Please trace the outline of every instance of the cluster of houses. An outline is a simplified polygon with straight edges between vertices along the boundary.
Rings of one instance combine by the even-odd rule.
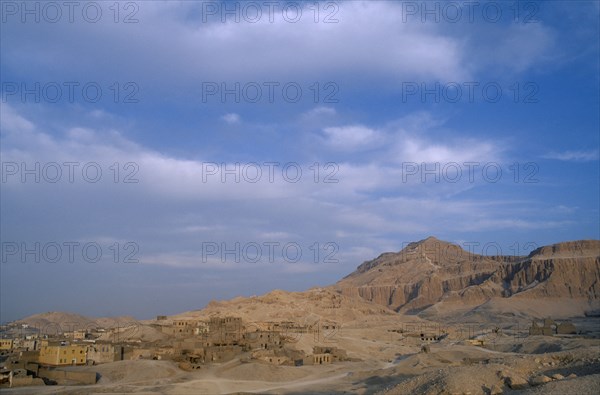
[[[436,343],[447,337],[454,339],[463,339],[468,344],[476,346],[485,346],[486,342],[486,335],[497,336],[503,335],[501,327],[482,328],[478,328],[474,325],[467,324],[463,328],[459,325],[456,329],[451,327],[445,328],[437,325],[415,324],[409,323],[398,329],[389,329],[388,331],[400,334],[399,341],[406,345],[421,346],[426,348],[432,343]],[[576,335],[578,332],[576,327],[571,321],[565,320],[558,322],[546,317],[541,323],[535,320],[532,321],[528,331],[529,336],[535,336]],[[453,332],[449,333],[450,328]]]
[[[420,346],[438,342],[447,336],[447,332],[440,327],[436,326],[420,325],[410,325],[397,329],[389,329],[388,331],[400,334],[401,336],[399,339],[400,342],[407,345]]]
[[[163,332],[174,335],[170,358],[183,362],[180,366],[189,369],[198,369],[207,363],[226,362],[235,358],[244,353],[249,353],[249,359],[270,364],[296,366],[331,363],[348,359],[344,351],[334,347],[314,347],[313,354],[308,355],[289,346],[302,334],[312,333],[315,337],[334,328],[339,328],[339,324],[328,322],[321,322],[311,325],[302,325],[291,321],[277,322],[255,322],[244,325],[240,317],[211,317],[208,321],[192,320],[176,320],[169,324],[160,325],[159,321],[166,321],[157,316],[157,324]]]
[[[553,320],[547,317],[540,326],[537,321],[533,320],[529,329],[529,335],[537,335],[552,336],[556,334],[563,335],[576,334],[577,330],[575,326],[569,321],[565,321],[558,323]]]
[[[316,336],[338,330],[339,324],[321,321],[311,325],[304,325],[293,322],[275,322],[243,323],[241,318],[213,316],[206,320],[196,319],[169,319],[165,316],[159,316],[148,326],[165,335],[163,340],[151,342],[134,341],[125,339],[114,341],[119,336],[111,336],[111,332],[119,331],[124,328],[75,330],[69,332],[51,336],[35,333],[20,337],[0,339],[0,354],[4,360],[0,359],[0,386],[14,386],[68,382],[90,384],[91,377],[77,376],[63,367],[100,364],[123,360],[146,359],[166,359],[178,362],[180,367],[187,370],[199,369],[206,364],[226,362],[236,358],[277,365],[301,366],[315,364],[319,365],[348,360],[345,351],[334,347],[314,347],[312,354],[308,355],[289,346],[301,335],[309,333]]]

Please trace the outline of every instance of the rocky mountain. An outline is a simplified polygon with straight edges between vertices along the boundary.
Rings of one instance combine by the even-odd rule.
[[[527,256],[484,256],[470,253],[456,245],[431,237],[411,244],[398,253],[385,253],[371,261],[364,262],[352,273],[332,287],[343,295],[375,302],[401,312],[417,312],[441,302],[457,301],[463,304],[478,305],[495,298],[571,298],[596,303],[600,301],[600,240],[586,240],[560,243],[536,249]]]
[[[600,309],[600,240],[585,240],[560,243],[536,249],[527,256],[484,256],[471,253],[454,244],[430,237],[424,240],[412,243],[398,253],[385,253],[373,260],[364,262],[352,273],[330,287],[312,289],[302,292],[290,292],[275,290],[262,296],[240,297],[227,301],[213,301],[202,309],[171,316],[170,319],[207,318],[214,315],[236,315],[249,322],[291,320],[303,324],[320,321],[347,322],[357,320],[375,321],[382,317],[395,316],[395,312],[408,313],[423,312],[423,316],[441,316],[456,307],[468,306],[469,315],[483,313],[489,318],[500,311],[511,311],[512,317],[521,311],[526,316],[559,315],[563,316],[582,315],[588,311]],[[80,327],[97,326],[107,328],[138,323],[143,326],[147,322],[140,322],[131,317],[91,318],[69,313],[52,312],[32,316],[16,322],[38,327],[67,323]]]

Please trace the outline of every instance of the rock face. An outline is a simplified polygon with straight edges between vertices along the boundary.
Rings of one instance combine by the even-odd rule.
[[[431,237],[411,244],[398,253],[385,253],[371,261],[364,262],[352,273],[332,287],[344,295],[366,299],[402,312],[418,311],[442,301],[457,301],[468,304],[482,303],[494,297],[512,298],[565,297],[593,300],[600,299],[600,240],[589,240],[566,242],[538,248],[527,256],[483,256],[470,253],[456,245]]]

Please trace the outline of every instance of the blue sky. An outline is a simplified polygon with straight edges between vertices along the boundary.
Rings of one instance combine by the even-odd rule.
[[[143,318],[201,308],[210,300],[260,294],[273,289],[299,290],[333,283],[364,261],[431,235],[466,246],[478,253],[528,254],[534,247],[567,240],[599,238],[599,5],[598,1],[482,2],[473,7],[460,2],[403,2],[397,1],[283,2],[120,2],[77,2],[71,11],[61,3],[1,2],[1,151],[2,155],[0,321],[8,321],[38,312],[65,310],[96,316],[129,314]]]

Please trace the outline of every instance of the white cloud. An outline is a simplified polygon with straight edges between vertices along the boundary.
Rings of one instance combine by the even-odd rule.
[[[77,141],[86,142],[92,141],[95,137],[95,134],[93,130],[86,128],[75,127],[67,131],[67,134],[69,138]]]
[[[3,134],[10,133],[8,132],[17,133],[28,133],[34,131],[34,124],[20,115],[16,111],[13,107],[3,102],[0,105],[0,112],[2,115],[0,118],[0,129]]]
[[[444,120],[433,118],[430,113],[418,112],[393,121],[386,126],[377,129],[362,125],[352,125],[337,127],[327,127],[323,129],[325,146],[335,151],[350,152],[366,151],[377,148],[360,160],[345,164],[355,171],[364,172],[358,168],[368,169],[369,176],[365,177],[363,185],[372,184],[372,180],[378,179],[377,174],[384,174],[388,176],[400,176],[393,171],[398,170],[402,163],[437,163],[441,166],[449,164],[457,164],[464,168],[466,162],[474,162],[483,165],[492,162],[503,163],[505,147],[501,142],[467,137],[458,133],[443,133],[454,137],[437,138],[438,131],[444,127]]]
[[[321,119],[327,119],[337,115],[337,112],[334,107],[320,106],[312,109],[302,114],[301,114],[300,118],[305,121],[309,121]]]
[[[595,161],[599,159],[599,150],[569,150],[561,152],[552,152],[542,156],[547,159],[551,159],[563,161],[573,161],[578,162],[591,161]]]
[[[221,117],[222,120],[231,125],[238,124],[241,122],[241,118],[239,114],[235,113],[227,113]]]
[[[110,115],[106,112],[106,111],[98,109],[94,109],[88,114],[91,116],[95,118],[101,119],[106,117]]]
[[[442,165],[452,163],[457,163],[463,166],[463,163],[469,162],[486,163],[500,160],[500,148],[493,143],[474,139],[461,139],[445,144],[416,137],[407,137],[397,140],[396,147],[397,157],[401,162],[430,163],[438,163]]]
[[[555,213],[558,219],[545,220],[540,208],[524,214],[523,207],[538,207],[536,202],[515,203],[513,207],[502,201],[481,201],[445,197],[473,185],[422,182],[416,175],[410,182],[403,181],[401,165],[395,160],[394,154],[415,161],[468,161],[497,152],[496,147],[487,142],[474,141],[469,146],[460,140],[443,143],[434,141],[424,133],[415,138],[416,132],[398,132],[355,125],[330,129],[328,136],[338,149],[358,149],[375,141],[404,137],[404,145],[391,145],[363,158],[338,163],[337,183],[329,184],[314,181],[309,167],[313,161],[301,165],[307,173],[302,182],[290,183],[279,179],[271,184],[265,176],[257,183],[222,181],[219,171],[203,183],[203,158],[187,159],[165,154],[132,142],[116,131],[84,126],[64,127],[63,133],[43,134],[44,123],[31,121],[6,106],[8,117],[3,117],[2,161],[98,162],[106,173],[102,183],[49,184],[21,183],[16,176],[3,185],[3,206],[14,207],[14,213],[28,212],[25,207],[43,207],[51,201],[69,202],[69,210],[61,213],[61,231],[66,239],[71,233],[81,240],[101,235],[102,240],[134,240],[140,247],[140,261],[150,263],[189,267],[201,262],[201,244],[207,242],[299,242],[306,251],[304,259],[311,260],[309,247],[315,242],[335,241],[340,244],[340,259],[355,259],[366,254],[366,250],[351,250],[357,246],[368,246],[378,251],[393,245],[393,238],[410,237],[416,233],[436,234],[441,229],[454,229],[458,232],[505,229],[544,229],[569,225],[561,219],[570,213]],[[38,224],[52,224],[56,214],[53,210],[42,210],[25,216],[3,211],[3,225],[18,220],[19,226],[5,225],[11,233],[33,229],[43,236],[44,228]],[[114,183],[110,167],[114,162],[122,164],[134,161],[139,167],[137,184]],[[205,267],[225,267],[219,259]],[[44,237],[61,238],[54,230]],[[89,210],[90,198],[94,203],[94,210]],[[27,129],[26,139],[18,132]]]
[[[360,125],[348,125],[350,126],[336,127],[329,127],[322,129],[325,135],[326,143],[334,149],[345,151],[350,151],[363,150],[375,147],[383,142],[382,135],[376,130]]]
[[[265,240],[269,240],[276,239],[281,240],[290,239],[294,238],[294,235],[288,232],[276,231],[271,231],[269,232],[265,232],[259,233],[258,237]]]
[[[85,23],[40,25],[29,31],[28,36],[43,36],[56,44],[52,52],[39,48],[34,41],[27,40],[24,46],[17,31],[21,26],[8,23],[5,30],[14,37],[3,49],[6,62],[16,67],[26,64],[27,68],[46,67],[55,63],[57,58],[76,69],[109,73],[117,79],[135,76],[141,86],[151,81],[153,87],[165,83],[170,88],[176,85],[208,80],[269,81],[287,82],[291,79],[311,82],[351,75],[370,76],[396,82],[414,78],[423,79],[464,80],[471,75],[465,64],[465,50],[460,38],[449,37],[438,24],[414,24],[402,23],[402,10],[399,4],[384,1],[370,2],[339,2],[339,23],[315,23],[310,9],[305,8],[301,20],[296,23],[288,23],[280,12],[275,12],[275,22],[271,24],[266,16],[257,23],[221,23],[214,20],[203,22],[197,12],[198,5],[193,2],[184,2],[175,7],[165,2],[140,3],[140,23],[91,26]],[[163,75],[165,70],[171,70],[169,78],[156,79],[155,75]],[[185,59],[185,62],[173,62],[173,59]],[[110,57],[114,62],[103,62]]]

